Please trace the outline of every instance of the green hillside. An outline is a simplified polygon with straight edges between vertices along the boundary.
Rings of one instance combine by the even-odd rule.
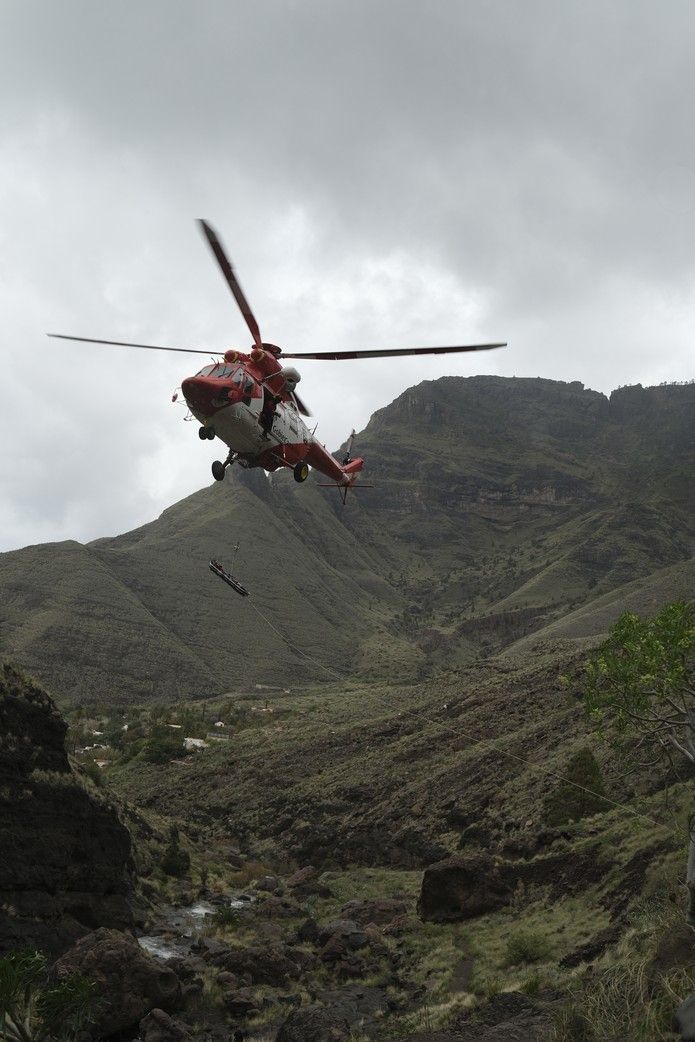
[[[108,704],[204,697],[260,684],[295,686],[350,673],[366,681],[419,679],[497,651],[602,603],[612,591],[659,572],[664,600],[682,585],[680,568],[695,553],[695,385],[619,389],[608,398],[581,386],[544,380],[473,377],[424,381],[378,412],[357,439],[356,450],[366,457],[365,480],[376,486],[351,497],[344,508],[332,490],[296,485],[290,475],[239,471],[172,506],[158,520],[131,533],[82,546],[72,543],[38,546],[0,555],[0,648],[45,681],[58,698]],[[230,566],[236,542],[241,545],[234,566],[252,593],[243,601],[207,571],[210,556]]]

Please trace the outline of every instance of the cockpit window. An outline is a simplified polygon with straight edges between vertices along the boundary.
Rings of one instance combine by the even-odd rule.
[[[242,372],[241,368],[236,366],[222,363],[216,363],[204,367],[195,375],[202,376],[211,376],[220,379],[229,377],[236,372]]]

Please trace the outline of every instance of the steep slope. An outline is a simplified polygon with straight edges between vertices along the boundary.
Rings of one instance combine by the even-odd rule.
[[[94,794],[70,769],[64,747],[66,727],[49,695],[9,664],[0,661],[0,901],[0,951],[33,946],[55,953],[65,949],[74,939],[101,925],[125,929],[134,925],[130,902],[134,877],[130,837],[110,803]]]
[[[666,603],[677,600],[691,600],[695,592],[695,557],[687,561],[657,571],[647,577],[619,587],[534,633],[516,642],[509,647],[508,652],[515,655],[525,655],[541,642],[554,639],[565,640],[574,640],[599,637],[607,632],[622,612],[628,611],[640,615],[652,615]]]
[[[414,679],[497,650],[547,626],[621,586],[690,559],[695,551],[695,385],[620,389],[607,398],[576,383],[479,377],[424,381],[375,414],[356,444],[375,486],[352,497],[345,509],[335,494],[310,482],[298,487],[289,475],[238,471],[172,507],[156,521],[132,533],[80,547],[76,544],[30,548],[0,556],[0,583],[6,592],[0,611],[0,645],[47,680],[62,697],[104,702],[200,697],[259,683],[293,684],[357,672],[365,679]],[[206,571],[211,556],[237,569],[252,593],[244,601]]]

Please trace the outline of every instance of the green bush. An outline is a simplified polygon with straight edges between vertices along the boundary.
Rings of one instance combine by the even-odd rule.
[[[601,770],[589,747],[582,747],[570,758],[562,779],[546,798],[543,815],[546,823],[550,826],[559,826],[606,810],[609,806],[602,797],[605,793]]]
[[[98,787],[103,787],[103,776],[102,771],[93,759],[86,759],[80,766],[85,775]]]
[[[0,1041],[9,1042],[68,1042],[84,1031],[92,1021],[96,1009],[95,984],[78,974],[72,974],[58,983],[49,983],[47,975],[47,959],[36,951],[26,950],[18,952],[11,952],[0,958]]]
[[[149,762],[161,764],[169,761],[184,753],[183,743],[180,737],[168,731],[154,734],[146,743],[143,750],[143,758]]]
[[[163,872],[172,877],[180,877],[186,874],[190,870],[191,861],[189,852],[179,846],[179,836],[178,829],[173,825],[170,830],[170,842],[161,860],[160,865]]]
[[[550,947],[545,936],[535,931],[527,930],[522,930],[511,934],[506,945],[503,966],[510,966],[544,961],[550,954]]]
[[[234,925],[238,925],[239,921],[238,910],[227,906],[218,909],[212,917],[212,921],[215,927],[228,927]]]

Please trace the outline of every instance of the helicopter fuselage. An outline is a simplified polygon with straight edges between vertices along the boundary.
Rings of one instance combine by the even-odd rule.
[[[282,467],[295,468],[305,462],[342,486],[351,485],[363,464],[362,460],[355,460],[342,467],[314,436],[303,420],[291,393],[300,377],[296,370],[283,370],[272,353],[254,349],[250,355],[228,350],[223,361],[206,366],[197,374],[184,380],[181,387],[190,412],[213,437],[218,437],[228,446],[230,453],[227,463],[237,461],[246,466],[260,466],[270,472]]]

